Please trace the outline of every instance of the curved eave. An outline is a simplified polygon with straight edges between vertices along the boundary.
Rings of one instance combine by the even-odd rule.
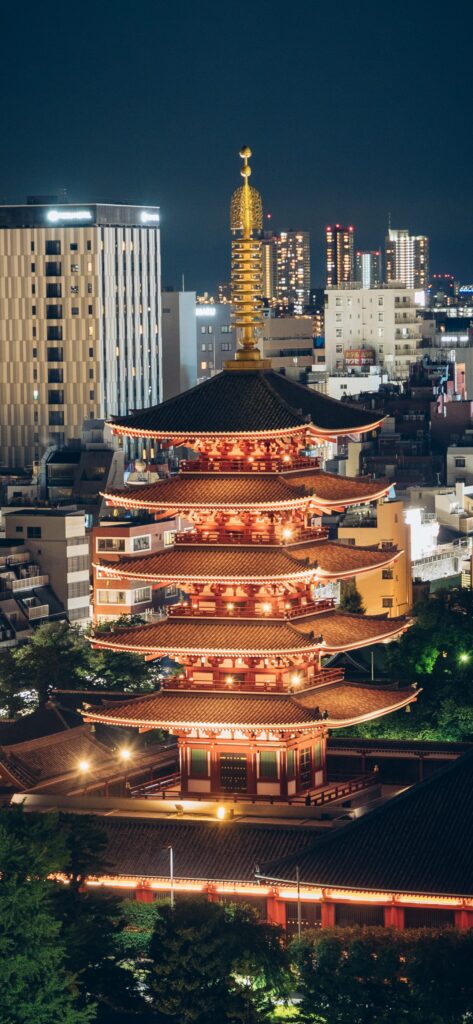
[[[118,643],[110,643],[92,636],[91,643],[94,648],[129,652],[157,658],[167,656],[176,661],[180,655],[189,657],[204,656],[221,658],[232,657],[252,657],[256,658],[273,657],[294,657],[301,654],[313,653],[321,648],[321,644],[312,640],[309,644],[283,649],[235,648],[206,648],[203,644],[198,647],[181,647],[169,644],[160,646],[148,646],[144,644]],[[283,625],[285,620],[280,620]]]
[[[313,495],[305,495],[290,499],[285,499],[269,502],[249,502],[245,503],[237,502],[220,503],[179,501],[145,501],[120,494],[111,494],[107,492],[101,492],[101,495],[109,506],[134,509],[146,509],[153,512],[167,511],[178,512],[184,514],[189,511],[202,512],[218,511],[227,513],[251,511],[281,510],[303,508],[316,503]],[[367,502],[374,499],[364,497],[361,501],[357,499],[358,504]],[[334,507],[327,504],[323,507]]]
[[[342,652],[350,650],[357,650],[370,645],[374,644],[387,642],[395,637],[399,636],[409,628],[412,623],[411,620],[405,620],[402,624],[388,630],[384,633],[362,639],[358,639],[354,638],[353,643],[347,643],[345,639],[343,644],[336,645],[333,643],[328,643],[324,640],[317,646],[322,654]],[[297,628],[297,620],[292,620],[292,624]],[[385,620],[388,622],[393,620]]]
[[[412,689],[407,696],[396,702],[383,708],[378,708],[370,712],[366,712],[362,715],[356,716],[352,716],[344,719],[328,718],[325,723],[329,728],[334,729],[350,727],[359,724],[378,719],[394,712],[402,709],[416,701],[421,690],[412,691]]]
[[[323,730],[329,726],[328,720],[314,719],[310,721],[303,719],[299,722],[283,723],[285,722],[271,723],[266,720],[259,723],[246,723],[242,722],[232,723],[228,719],[222,722],[193,719],[174,720],[165,718],[166,716],[145,720],[112,717],[102,713],[84,713],[84,721],[128,727],[134,727],[144,730],[155,728],[161,728],[172,733],[181,730],[190,731],[196,729],[212,732],[223,730],[245,731],[253,733],[260,730],[280,732],[311,731],[315,728]]]
[[[404,553],[402,549],[398,549],[393,553],[391,553],[389,557],[377,564],[364,567],[354,568],[349,568],[344,571],[340,570],[334,571],[325,570],[319,566],[316,567],[315,572],[317,579],[324,580],[340,580],[366,574],[372,572],[386,568],[395,563],[398,558]]]
[[[131,438],[146,438],[158,441],[167,441],[169,445],[184,446],[195,440],[202,439],[210,441],[214,439],[219,440],[226,438],[238,438],[255,440],[259,438],[263,440],[283,438],[307,432],[324,441],[329,441],[341,436],[356,436],[370,432],[379,428],[387,417],[384,416],[363,426],[332,429],[323,429],[309,422],[303,422],[295,426],[270,430],[240,431],[186,431],[152,430],[121,425],[111,422],[106,422],[113,434]]]

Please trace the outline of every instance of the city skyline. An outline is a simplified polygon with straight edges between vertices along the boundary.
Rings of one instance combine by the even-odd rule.
[[[27,3],[28,31],[22,39],[22,75],[12,47],[6,47],[1,135],[8,140],[0,176],[0,199],[22,203],[26,194],[68,190],[69,199],[80,201],[121,201],[159,205],[163,213],[163,284],[179,285],[184,272],[186,286],[200,290],[229,276],[228,254],[223,243],[227,218],[224,182],[228,181],[240,145],[251,144],[258,162],[257,185],[262,188],[275,230],[308,230],[313,238],[313,284],[324,281],[324,226],[330,222],[354,223],[360,249],[379,249],[389,221],[431,238],[433,273],[450,273],[466,283],[471,279],[472,214],[469,187],[471,140],[464,127],[468,111],[468,12],[464,11],[461,33],[453,19],[442,24],[441,34],[428,6],[419,4],[408,12],[408,33],[402,4],[396,20],[370,3],[356,10],[345,4],[336,13],[299,2],[283,32],[279,8],[262,1],[255,10],[255,31],[249,35],[232,5],[222,8],[207,0],[196,9],[184,4],[184,17],[143,0],[139,14],[113,10],[109,4],[83,10],[79,22],[67,13],[54,32],[54,57],[44,75],[42,54],[51,51],[50,26],[39,9]],[[448,139],[448,159],[430,130],[433,110]],[[270,69],[266,76],[238,75],[238,61]],[[16,14],[5,12],[5,38],[14,37]],[[398,53],[402,75],[387,74],[393,51]],[[428,54],[430,75],[420,54]],[[317,43],[317,60],[312,59],[314,39]]]

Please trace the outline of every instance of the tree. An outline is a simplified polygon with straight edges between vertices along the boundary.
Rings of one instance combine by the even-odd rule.
[[[7,717],[14,718],[18,713],[28,709],[28,704],[33,711],[36,703],[36,693],[22,689],[24,683],[20,673],[16,658],[16,652],[9,648],[0,651],[0,713]]]
[[[301,994],[301,1019],[309,1024],[320,1019],[326,1024],[423,1024],[463,1024],[473,1012],[473,983],[471,975],[471,958],[473,950],[473,932],[461,933],[450,930],[444,932],[418,931],[399,932],[382,928],[339,929],[306,932],[301,940],[293,943],[292,952],[298,968]]]
[[[355,579],[349,579],[351,580],[341,582],[341,597],[339,607],[344,611],[357,614],[365,614],[365,608],[361,596],[357,588]]]
[[[286,958],[281,946],[279,929],[272,926],[259,924],[251,908],[213,903],[203,897],[179,902],[173,910],[167,903],[161,907],[150,945],[149,993],[160,1024],[220,1024],[224,1021],[252,1023],[267,1020],[273,1005],[273,991],[283,992],[287,983]]]
[[[19,684],[22,688],[35,692],[37,701],[40,706],[46,704],[52,689],[65,687],[75,689],[83,686],[87,673],[89,661],[88,646],[81,635],[66,622],[51,622],[39,627],[28,642],[15,650],[14,657],[18,673]]]
[[[54,883],[47,878],[50,873],[62,869],[66,855],[64,843],[57,829],[57,822],[50,816],[33,816],[30,820],[18,807],[3,813],[0,824],[0,855],[1,871],[0,894],[0,1018],[3,1024],[83,1024],[87,1024],[95,1018],[95,1007],[77,1007],[75,977],[67,968],[65,945],[60,933],[61,926],[54,913],[53,898]]]

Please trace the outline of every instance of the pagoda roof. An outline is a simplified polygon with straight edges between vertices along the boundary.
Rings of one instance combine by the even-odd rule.
[[[284,620],[204,619],[172,616],[147,625],[96,633],[92,640],[95,647],[130,651],[153,657],[168,656],[177,661],[180,655],[232,656],[289,655],[306,652],[346,650],[398,636],[409,624],[405,618],[390,619],[345,613],[338,611],[327,611],[288,622]]]
[[[225,370],[206,381],[156,406],[134,412],[127,416],[114,417],[111,424],[115,432],[129,436],[181,439],[204,435],[275,435],[312,426],[315,433],[328,436],[346,433],[358,433],[375,429],[384,418],[379,412],[367,411],[328,397],[291,380],[272,370],[240,370],[236,372]]]
[[[232,474],[180,473],[173,477],[153,484],[135,485],[123,489],[104,492],[103,496],[108,503],[125,508],[146,508],[154,511],[182,509],[186,510],[215,509],[226,511],[257,509],[268,510],[304,507],[310,504],[320,508],[330,509],[377,500],[385,495],[392,485],[392,481],[382,479],[352,478],[310,469],[306,473]]]
[[[270,729],[311,729],[317,724],[333,728],[344,726],[392,712],[416,699],[417,693],[411,688],[403,691],[354,686],[344,683],[318,687],[299,697],[289,694],[260,694],[216,691],[199,693],[191,690],[163,690],[153,694],[135,698],[128,702],[84,712],[86,721],[144,728],[162,727],[171,732],[181,729],[196,728],[257,730]]]
[[[179,545],[160,553],[123,558],[116,562],[100,562],[95,565],[112,577],[127,578],[165,583],[203,583],[213,581],[254,581],[312,579],[314,575],[326,578],[340,578],[383,567],[392,563],[400,553],[396,548],[382,549],[375,547],[360,548],[328,540],[324,540],[313,543],[286,548],[281,546],[263,547],[258,545],[238,546]]]
[[[473,897],[473,877],[471,861],[473,838],[473,803],[471,796],[473,781],[473,751],[470,751],[423,782],[412,787],[365,815],[346,825],[343,829],[324,835],[293,856],[264,863],[260,872],[283,877],[291,877],[291,871],[298,865],[302,883],[347,890],[445,896]]]

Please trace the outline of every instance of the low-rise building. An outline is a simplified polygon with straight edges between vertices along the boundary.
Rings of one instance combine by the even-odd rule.
[[[408,613],[412,606],[412,593],[410,543],[409,530],[404,519],[404,506],[402,501],[394,499],[378,503],[377,507],[367,506],[351,509],[341,517],[338,528],[338,539],[344,543],[358,547],[374,545],[380,548],[394,546],[398,548],[400,554],[392,566],[376,570],[367,575],[356,576],[356,586],[360,594],[367,614],[372,615],[383,614],[394,618]]]

